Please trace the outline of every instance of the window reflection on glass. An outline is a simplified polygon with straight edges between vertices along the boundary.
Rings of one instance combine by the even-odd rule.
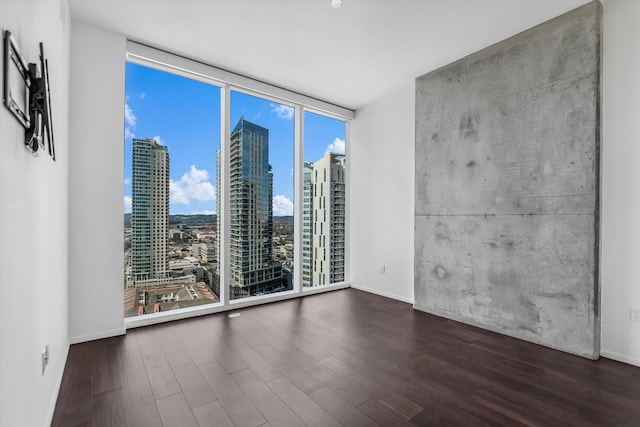
[[[345,122],[309,112],[304,113],[304,162],[302,232],[302,283],[304,287],[312,287],[345,281],[345,170],[346,166],[345,147]]]
[[[124,317],[130,317],[218,302],[220,293],[215,273],[218,262],[217,240],[215,154],[220,146],[220,91],[218,87],[132,63],[126,63],[125,137],[124,216]]]
[[[294,112],[293,108],[241,93],[231,92],[231,130],[229,150],[229,231],[230,249],[228,266],[230,300],[274,293],[293,289],[294,231],[293,183],[294,131]]]

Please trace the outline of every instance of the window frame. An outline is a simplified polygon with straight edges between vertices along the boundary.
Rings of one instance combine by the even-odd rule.
[[[309,112],[345,122],[346,159],[350,159],[350,121],[355,118],[355,112],[349,109],[275,86],[244,76],[132,41],[127,41],[127,52],[125,61],[152,68],[216,86],[220,89],[220,133],[221,172],[220,176],[221,198],[220,213],[222,217],[221,228],[218,232],[220,245],[220,302],[140,316],[125,317],[124,321],[126,329],[244,308],[256,305],[290,299],[350,287],[349,262],[349,231],[350,167],[345,169],[345,280],[341,282],[305,288],[302,284],[302,259],[304,155],[304,113]],[[243,93],[294,108],[294,265],[293,290],[232,300],[228,297],[229,269],[224,267],[228,265],[230,246],[229,231],[230,227],[228,179],[230,157],[228,148],[230,141],[231,91]]]

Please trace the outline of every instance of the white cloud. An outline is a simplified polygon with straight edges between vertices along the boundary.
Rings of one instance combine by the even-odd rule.
[[[132,207],[132,197],[130,196],[124,196],[124,213],[131,213]]]
[[[141,93],[137,96],[141,99],[145,99],[147,95],[147,94],[143,92]]]
[[[277,195],[273,197],[273,216],[289,216],[293,215],[293,202],[284,195]]]
[[[193,211],[189,214],[194,215],[212,215],[216,214],[216,212],[211,210],[202,210],[198,211]]]
[[[273,103],[270,104],[272,114],[273,113],[276,113],[279,118],[287,120],[291,120],[293,118],[294,114],[294,109],[285,105]]]
[[[126,101],[125,104],[125,139],[129,139],[134,137],[135,135],[133,131],[135,128],[137,119],[133,111],[130,107]],[[128,100],[128,96],[125,98]]]
[[[125,120],[128,126],[133,127],[137,126],[136,125],[137,119],[133,111],[130,107],[126,101],[125,104]]]
[[[162,140],[160,136],[154,136],[152,139],[156,141],[159,145],[166,145],[166,142]]]
[[[171,203],[188,205],[192,202],[200,202],[215,201],[216,196],[214,186],[208,181],[209,175],[207,171],[197,169],[195,165],[191,165],[190,170],[181,177],[179,181],[170,180],[170,199]]]
[[[131,184],[131,179],[129,178],[125,178],[124,181],[124,185],[128,185]]]
[[[326,151],[325,150],[325,155],[329,153],[345,154],[345,141],[339,138],[335,138],[334,142],[328,145]]]

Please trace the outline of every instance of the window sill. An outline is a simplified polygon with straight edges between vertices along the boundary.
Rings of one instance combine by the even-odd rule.
[[[350,283],[343,282],[339,283],[308,288],[301,291],[288,291],[275,294],[256,296],[231,301],[225,306],[222,302],[198,306],[157,313],[151,313],[140,316],[129,317],[124,319],[125,329],[130,329],[184,319],[246,308],[263,304],[292,299],[346,288],[350,287]]]

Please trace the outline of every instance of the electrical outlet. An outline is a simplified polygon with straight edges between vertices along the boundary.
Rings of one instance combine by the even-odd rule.
[[[640,308],[636,307],[630,307],[630,318],[631,322],[635,322],[640,323]]]
[[[42,375],[46,374],[45,373],[46,367],[49,361],[49,347],[48,342],[45,346],[44,350],[41,355],[42,363]]]

